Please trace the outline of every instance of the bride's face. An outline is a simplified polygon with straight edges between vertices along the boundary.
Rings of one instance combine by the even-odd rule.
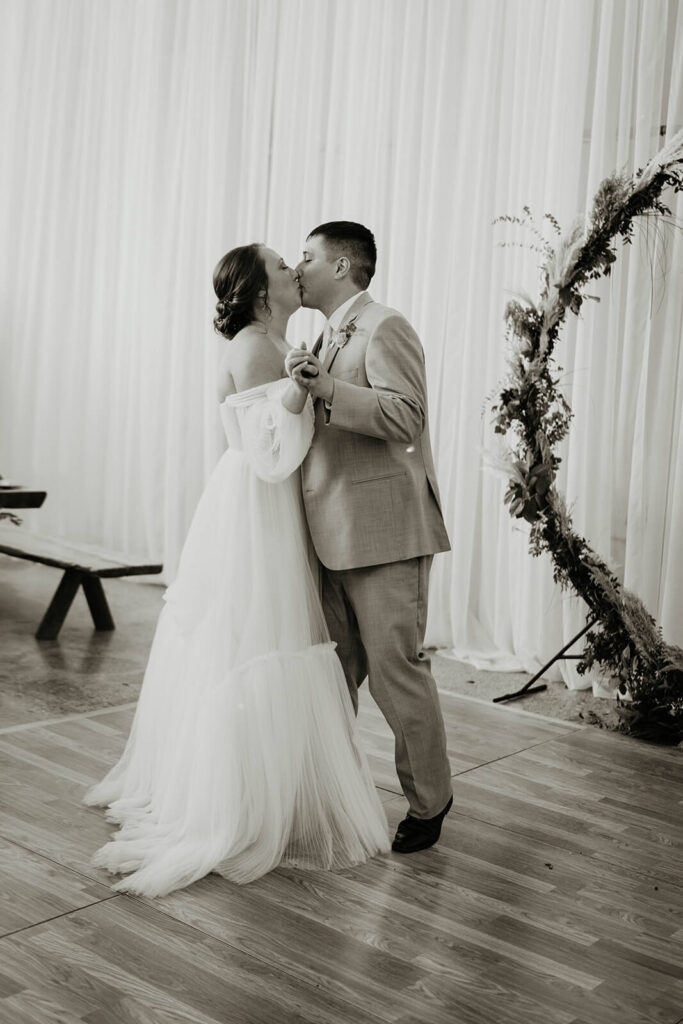
[[[301,301],[298,277],[296,271],[288,266],[280,255],[272,249],[264,247],[262,253],[268,280],[268,303],[272,311],[278,310],[290,314],[300,307]]]

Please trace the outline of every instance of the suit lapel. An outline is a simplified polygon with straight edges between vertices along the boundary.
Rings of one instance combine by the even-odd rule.
[[[322,343],[323,337],[323,333],[322,331],[314,343],[311,351],[313,355],[318,356]]]
[[[339,346],[333,345],[328,348],[323,365],[325,370],[329,371],[339,352]]]
[[[353,317],[354,319],[366,305],[373,301],[368,292],[361,292],[347,311],[338,330],[341,331]],[[324,362],[324,368],[328,373],[340,350],[336,344],[328,348]]]

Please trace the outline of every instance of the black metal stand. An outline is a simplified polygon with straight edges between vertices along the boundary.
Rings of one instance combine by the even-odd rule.
[[[558,660],[579,660],[583,655],[573,655],[565,653],[597,622],[597,616],[591,616],[584,627],[533,676],[522,688],[516,691],[493,699],[494,703],[521,698],[531,693],[541,692],[547,689],[546,683],[536,686],[532,685]]]

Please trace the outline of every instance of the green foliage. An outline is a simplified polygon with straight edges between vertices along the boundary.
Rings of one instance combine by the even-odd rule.
[[[504,500],[512,516],[530,523],[530,550],[533,556],[547,550],[552,556],[554,580],[562,587],[572,589],[584,600],[597,622],[586,636],[585,650],[577,667],[581,674],[595,666],[619,680],[619,729],[642,738],[672,743],[683,741],[683,650],[664,642],[659,626],[636,596],[623,588],[615,575],[574,529],[565,502],[554,486],[560,459],[554,450],[567,433],[573,415],[553,374],[553,353],[567,310],[577,315],[587,295],[583,292],[588,282],[609,275],[617,257],[616,241],[630,245],[635,217],[670,217],[670,211],[660,198],[664,189],[683,190],[683,132],[679,132],[673,142],[633,178],[618,174],[603,180],[596,193],[587,226],[578,220],[554,249],[536,226],[528,206],[523,208],[523,217],[503,216],[495,220],[529,229],[536,243],[531,248],[543,252],[542,289],[538,304],[509,301],[505,314],[510,373],[491,409],[495,432],[506,437],[509,445],[509,481]],[[559,235],[559,224],[548,213],[543,217]]]

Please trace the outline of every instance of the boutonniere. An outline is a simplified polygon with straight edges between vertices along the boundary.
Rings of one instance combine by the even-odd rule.
[[[335,333],[334,340],[334,344],[340,349],[344,347],[348,342],[353,333],[356,331],[356,315],[349,320],[346,324]]]

